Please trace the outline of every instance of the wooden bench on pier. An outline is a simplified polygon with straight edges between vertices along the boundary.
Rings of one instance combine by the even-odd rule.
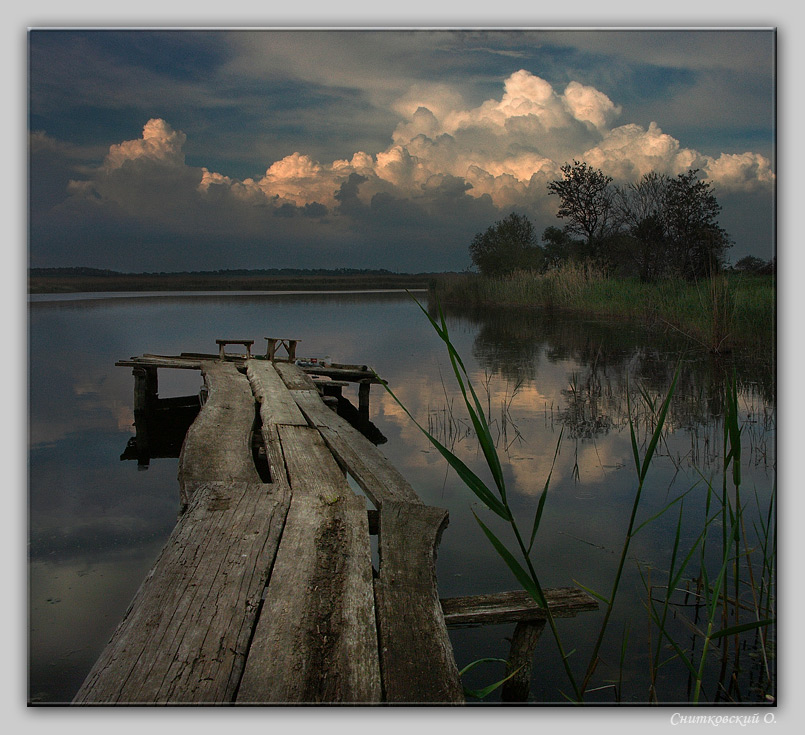
[[[219,357],[221,360],[225,360],[227,356],[225,350],[225,346],[230,345],[243,345],[246,349],[246,357],[251,359],[251,346],[254,344],[254,340],[238,340],[216,339],[216,342],[219,348]]]
[[[476,623],[494,608],[499,619],[538,621],[542,614],[529,600],[506,600],[510,613],[501,613],[501,600],[439,600],[434,556],[448,519],[447,510],[425,505],[402,476],[369,440],[325,405],[312,378],[293,363],[250,358],[242,362],[195,355],[191,357],[145,356],[117,363],[135,369],[135,394],[148,404],[147,390],[156,390],[157,367],[201,369],[208,398],[187,433],[178,463],[182,513],[162,552],[76,696],[75,704],[126,704],[463,703],[464,696],[447,629],[452,617],[460,624]],[[555,603],[571,615],[595,602],[576,596]],[[268,460],[267,472],[257,471],[253,451],[255,433]],[[374,568],[369,534],[377,534],[378,563]],[[467,620],[467,611],[473,607],[480,616]],[[348,474],[365,495],[352,490]]]

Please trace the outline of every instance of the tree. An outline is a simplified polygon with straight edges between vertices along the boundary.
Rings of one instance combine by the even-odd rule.
[[[698,179],[698,170],[690,169],[685,173],[669,180],[666,205],[666,222],[670,246],[670,253],[675,263],[675,269],[685,278],[692,279],[708,276],[722,269],[726,250],[732,244],[726,232],[716,222],[721,209],[710,187],[710,183]]]
[[[554,181],[548,184],[549,194],[556,194],[560,200],[557,216],[568,221],[564,229],[567,234],[583,237],[587,247],[587,255],[594,258],[605,258],[605,241],[613,232],[613,199],[614,191],[611,185],[612,178],[585,163],[574,160],[572,165],[567,163],[561,167],[563,179]]]
[[[570,237],[564,230],[554,226],[549,226],[544,231],[542,236],[544,259],[544,271],[557,268],[570,259],[577,258],[581,252],[583,243]]]
[[[668,237],[666,221],[669,177],[652,172],[646,174],[637,182],[616,189],[615,204],[615,215],[620,227],[621,235],[618,239],[617,258],[620,267],[639,276],[642,281],[653,281],[666,273],[670,265],[668,255]]]
[[[741,273],[764,275],[774,274],[776,270],[776,258],[769,261],[765,261],[758,257],[750,255],[748,255],[738,260],[735,264],[734,270]]]
[[[540,270],[543,264],[543,252],[537,241],[537,236],[532,223],[527,217],[512,212],[509,216],[490,227],[484,232],[476,235],[470,246],[470,252],[473,263],[483,275],[496,276],[504,275],[516,270]]]

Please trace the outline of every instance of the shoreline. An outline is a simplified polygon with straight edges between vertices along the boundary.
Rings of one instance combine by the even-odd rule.
[[[32,275],[28,277],[28,294],[119,292],[287,292],[292,291],[309,292],[338,291],[427,289],[433,280],[443,275],[438,273],[406,274],[378,274],[252,275],[165,274],[75,275]]]

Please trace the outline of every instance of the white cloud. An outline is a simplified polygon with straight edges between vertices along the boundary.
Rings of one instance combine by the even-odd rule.
[[[771,162],[765,157],[756,153],[746,152],[742,154],[731,154],[723,153],[717,158],[707,157],[703,168],[709,178],[718,183],[721,188],[742,191],[753,191],[773,184],[775,180],[775,175],[771,169]]]
[[[144,126],[142,139],[129,140],[111,147],[103,165],[107,171],[122,167],[128,161],[145,159],[151,162],[157,162],[179,167],[184,164],[185,160],[182,148],[186,140],[186,135],[179,131],[175,131],[166,121],[159,119],[151,119]]]
[[[437,196],[449,179],[451,192],[474,197],[488,196],[498,208],[521,207],[548,214],[555,204],[546,194],[546,184],[560,175],[560,165],[579,158],[621,181],[635,180],[652,169],[672,176],[696,167],[722,190],[752,190],[774,184],[770,161],[758,153],[722,154],[717,159],[686,148],[652,121],[647,129],[630,122],[611,128],[622,109],[601,91],[572,80],[560,94],[546,80],[522,69],[505,78],[501,96],[466,109],[459,93],[443,84],[417,85],[401,96],[392,107],[404,117],[393,132],[391,146],[374,154],[358,151],[350,158],[321,163],[304,152],[296,152],[268,165],[263,178],[238,180],[206,168],[192,169],[186,165],[183,149],[187,137],[163,119],[149,119],[140,138],[112,145],[93,182],[72,182],[72,193],[108,196],[123,203],[125,187],[138,172],[152,181],[161,174],[173,180],[173,186],[192,184],[193,195],[200,201],[231,199],[242,204],[302,207],[316,202],[336,211],[344,199],[338,193],[353,174],[360,174],[360,186],[350,192],[365,206],[380,192],[425,203],[429,195]],[[149,199],[147,190],[139,188],[136,206],[144,206]],[[154,205],[164,207],[166,202],[152,198]],[[119,173],[126,168],[125,181]]]

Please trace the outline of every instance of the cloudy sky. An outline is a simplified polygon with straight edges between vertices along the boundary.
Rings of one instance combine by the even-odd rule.
[[[770,259],[774,248],[775,146],[775,33],[770,30],[80,30],[30,30],[29,35],[30,266],[88,266],[130,271],[150,271],[246,267],[363,267],[407,271],[461,270],[469,266],[468,246],[473,236],[513,210],[531,216],[539,232],[557,223],[557,200],[546,192],[565,162],[583,159],[623,184],[653,169],[672,176],[696,167],[711,184],[723,209],[720,222],[736,242],[729,255],[733,262],[748,253]]]

